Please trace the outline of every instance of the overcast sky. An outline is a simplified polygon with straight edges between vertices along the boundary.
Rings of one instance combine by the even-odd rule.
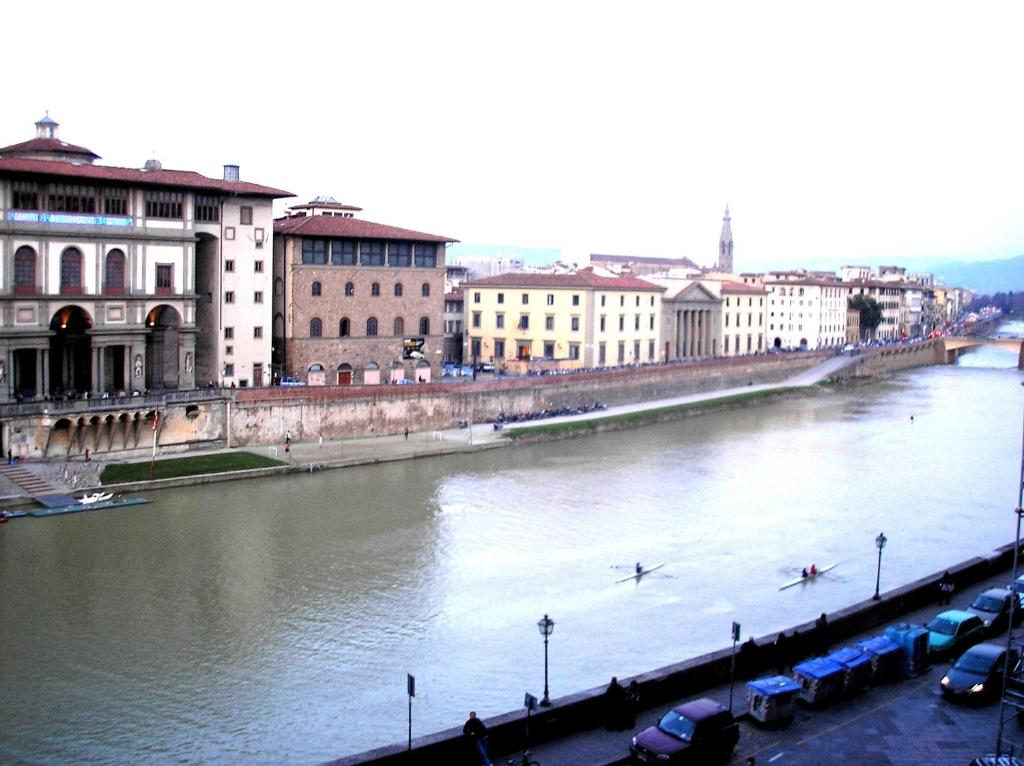
[[[1023,3],[648,2],[303,2],[70,3],[56,0],[43,5],[19,3],[6,7],[0,146],[29,139],[45,109],[61,124],[61,138],[93,149],[105,164],[137,167],[154,155],[167,167],[218,176],[224,163],[240,164],[243,179],[290,190],[303,202],[321,193],[363,207],[367,219],[478,243],[560,248],[569,259],[591,252],[690,258],[705,266],[714,262],[724,206],[731,205],[738,271],[816,261],[892,263],[920,256],[997,259],[1024,253]]]

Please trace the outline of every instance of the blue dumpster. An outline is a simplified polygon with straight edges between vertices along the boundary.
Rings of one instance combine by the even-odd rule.
[[[747,683],[747,708],[750,715],[759,722],[770,723],[792,719],[794,712],[794,702],[801,689],[801,685],[789,677],[778,675],[754,680]]]
[[[884,636],[877,636],[857,643],[857,647],[870,657],[872,669],[872,682],[878,684],[894,680],[901,671],[901,650],[899,645]]]
[[[884,631],[885,637],[891,640],[899,646],[901,654],[900,672],[907,677],[914,677],[920,675],[928,669],[928,630],[919,625],[903,623],[889,626]]]
[[[795,679],[801,684],[801,691],[798,697],[810,705],[822,705],[837,697],[842,693],[845,679],[845,668],[834,661],[824,658],[815,658],[794,666],[793,671]]]
[[[845,668],[844,689],[845,694],[856,694],[865,688],[871,679],[872,673],[871,661],[870,657],[858,649],[846,647],[829,654],[826,658],[835,662]]]

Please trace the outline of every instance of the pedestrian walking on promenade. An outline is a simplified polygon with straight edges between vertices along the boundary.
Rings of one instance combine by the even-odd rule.
[[[740,646],[737,664],[741,678],[753,678],[754,674],[755,657],[758,652],[758,647],[753,636],[749,636],[747,640]]]
[[[404,432],[404,437],[407,442],[409,435],[409,431],[408,427],[405,427]]]
[[[463,731],[464,735],[470,740],[479,755],[482,766],[493,766],[488,754],[487,749],[488,731],[486,725],[477,716],[475,711],[470,711],[468,719],[464,726]]]
[[[625,719],[627,728],[633,728],[636,724],[636,718],[639,710],[640,694],[639,686],[637,680],[632,680],[626,689],[625,694]]]
[[[827,654],[830,646],[828,621],[826,613],[823,612],[815,622],[814,637],[815,648],[819,653],[823,655]]]
[[[318,444],[319,448],[323,448],[323,437],[321,433],[318,437]]]
[[[625,728],[624,723],[626,703],[626,691],[619,683],[616,676],[612,678],[604,694],[605,720],[605,728],[610,731],[619,731]]]
[[[952,578],[948,570],[944,572],[939,581],[938,587],[939,593],[939,605],[946,605],[950,604],[951,596],[954,589]]]
[[[780,632],[774,643],[774,652],[777,669],[779,675],[784,675],[790,663],[790,656],[789,641],[784,632]]]

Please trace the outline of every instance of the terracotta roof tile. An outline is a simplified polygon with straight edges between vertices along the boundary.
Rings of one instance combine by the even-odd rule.
[[[645,256],[615,255],[604,254],[590,254],[591,263],[639,264],[658,266],[663,266],[667,268],[680,267],[699,269],[698,265],[688,258],[684,257],[676,258],[668,258]]]
[[[257,196],[281,198],[294,196],[291,192],[247,182],[212,179],[192,171],[166,170],[148,170],[14,157],[0,157],[0,176],[27,175],[57,177],[65,177],[98,182],[116,182],[142,186],[188,189],[198,191],[217,192],[247,196]]]
[[[274,227],[275,234],[284,235],[324,237],[344,237],[372,239],[407,240],[426,242],[446,243],[459,241],[449,237],[424,233],[358,219],[329,216],[296,216],[275,220]]]
[[[0,148],[0,157],[24,154],[33,154],[41,152],[63,154],[75,154],[94,159],[100,159],[99,155],[86,148],[70,144],[55,138],[44,138],[38,137],[27,141]]]
[[[726,280],[721,282],[721,291],[724,293],[765,294],[766,290],[758,286],[743,283],[739,283]]]

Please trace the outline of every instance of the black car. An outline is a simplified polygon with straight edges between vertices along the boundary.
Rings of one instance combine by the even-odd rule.
[[[950,668],[940,681],[940,687],[945,698],[969,701],[984,701],[996,699],[1002,690],[1003,678],[1007,650],[1005,645],[989,642],[976,645],[963,653]],[[1017,650],[1010,649],[1010,669],[1015,667],[1019,658]]]
[[[713,700],[702,698],[674,708],[665,713],[657,725],[643,730],[633,737],[630,750],[634,762],[644,763],[701,764],[727,760],[731,755],[739,739],[739,727],[729,710]]]

